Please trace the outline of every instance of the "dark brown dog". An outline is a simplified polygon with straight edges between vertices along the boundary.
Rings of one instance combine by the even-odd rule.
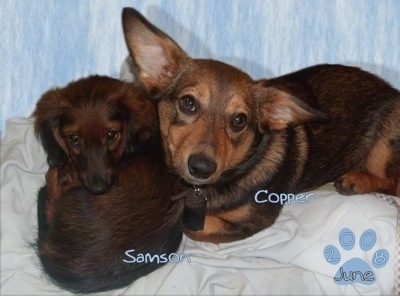
[[[83,186],[75,163],[70,162],[62,166],[50,168],[46,177],[47,185],[39,191],[38,204],[38,254],[43,267],[54,283],[63,288],[78,293],[90,293],[120,288],[149,273],[166,263],[169,255],[178,249],[182,236],[182,226],[183,200],[172,202],[169,198],[181,190],[175,177],[169,173],[164,163],[159,138],[153,128],[157,121],[150,122],[155,118],[155,107],[139,101],[140,97],[133,86],[105,78],[92,77],[72,83],[63,89],[48,93],[45,97],[56,105],[64,105],[69,97],[75,99],[60,113],[65,117],[57,123],[62,135],[70,135],[66,131],[73,130],[83,142],[87,143],[85,136],[90,134],[91,127],[95,136],[98,128],[104,132],[114,130],[121,134],[117,140],[124,144],[128,141],[135,152],[125,156],[124,165],[119,168],[115,181],[106,193],[93,195]],[[127,106],[127,123],[123,122],[125,117],[111,116],[111,120],[117,120],[119,128],[101,129],[101,126],[109,127],[110,114],[118,114],[118,103],[111,103],[101,98],[111,98],[113,102],[123,101],[123,106]],[[89,98],[93,98],[93,105],[82,103]],[[96,126],[84,126],[91,123],[96,118]],[[145,261],[140,259],[134,260],[143,253]],[[78,118],[77,114],[81,114],[81,119],[76,122]],[[129,128],[128,122],[135,122]],[[56,106],[52,106],[53,110],[59,110]],[[133,137],[128,140],[125,134]],[[73,111],[73,106],[79,110]]]
[[[158,107],[161,133],[168,166],[191,186],[197,186],[197,197],[207,199],[207,212],[204,229],[199,231],[186,230],[186,234],[193,239],[215,242],[225,242],[245,238],[271,225],[279,215],[283,203],[257,203],[254,196],[260,190],[266,190],[270,193],[296,193],[314,188],[339,178],[337,186],[341,192],[350,194],[378,190],[400,195],[399,175],[400,131],[400,97],[399,92],[377,77],[359,69],[337,65],[320,65],[275,79],[257,82],[236,68],[214,60],[192,59],[168,36],[150,23],[137,11],[127,8],[123,12],[123,25],[127,45],[137,69],[136,75],[151,96],[159,100]]]
[[[48,157],[50,167],[61,167],[69,161],[73,163],[83,184],[91,193],[98,194],[103,193],[110,188],[120,167],[125,159],[135,152],[138,144],[150,136],[150,130],[156,117],[152,104],[138,87],[133,87],[120,81],[106,77],[94,76],[72,83],[64,88],[52,90],[44,94],[38,102],[36,109],[33,114],[35,118],[35,130],[40,138]]]

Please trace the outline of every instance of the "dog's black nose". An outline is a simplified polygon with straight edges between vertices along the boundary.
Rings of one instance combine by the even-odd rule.
[[[206,179],[212,175],[216,170],[217,166],[215,162],[203,154],[194,154],[189,157],[188,162],[189,173],[194,177],[201,179]]]
[[[109,188],[110,187],[108,183],[105,181],[101,179],[93,178],[93,180],[89,180],[88,182],[84,182],[87,184],[85,184],[88,191],[93,194],[97,195],[105,193]]]

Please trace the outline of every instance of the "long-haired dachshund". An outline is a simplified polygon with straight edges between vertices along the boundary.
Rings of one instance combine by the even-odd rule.
[[[204,229],[185,229],[185,234],[194,239],[219,243],[245,238],[273,224],[280,212],[285,198],[335,180],[340,192],[350,194],[377,191],[400,195],[400,93],[377,77],[359,69],[337,65],[320,65],[274,79],[262,81],[254,81],[246,74],[234,67],[218,61],[203,59],[192,59],[168,36],[149,22],[136,10],[125,8],[123,12],[123,25],[126,42],[137,71],[136,75],[150,96],[158,100],[159,119],[162,139],[168,166],[188,184],[188,196],[198,198],[198,211],[206,212]]]
[[[145,99],[144,93],[138,88],[107,77],[92,76],[72,83],[63,88],[50,90],[41,97],[33,114],[35,118],[35,130],[40,139],[47,154],[48,163],[50,167],[61,167],[70,161],[74,164],[79,177],[86,189],[95,194],[103,193],[109,189],[113,182],[120,167],[127,158],[135,152],[139,144],[149,137],[156,115],[152,110],[154,108],[151,101]]]
[[[119,166],[114,182],[104,194],[94,194],[87,190],[87,185],[82,180],[79,164],[72,160],[64,164],[50,167],[46,179],[46,186],[39,191],[38,202],[38,239],[37,243],[38,255],[44,270],[58,286],[76,293],[87,293],[105,291],[125,286],[165,264],[169,255],[177,250],[182,237],[182,226],[183,201],[172,202],[169,198],[181,190],[176,178],[170,174],[165,166],[160,142],[156,127],[156,113],[155,106],[144,98],[140,89],[110,78],[100,77],[92,77],[69,84],[66,88],[50,92],[44,96],[47,102],[53,102],[45,120],[55,123],[51,126],[50,141],[45,140],[46,134],[40,129],[40,135],[45,144],[55,139],[70,149],[75,149],[75,142],[83,143],[78,145],[92,161],[102,162],[104,166],[110,164],[108,159],[115,149],[108,148],[115,145],[103,141],[116,141],[120,161],[124,162],[124,166]],[[105,151],[101,160],[90,158],[89,151],[96,154],[100,149]],[[101,174],[105,167],[98,167],[96,173]],[[108,136],[111,132],[119,134],[114,137]],[[69,139],[72,143],[64,144]],[[75,135],[79,137],[79,141],[75,139]],[[83,159],[79,153],[77,158]]]

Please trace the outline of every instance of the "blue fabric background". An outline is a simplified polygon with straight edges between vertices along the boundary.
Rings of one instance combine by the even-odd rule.
[[[396,87],[400,89],[400,0],[318,0],[215,0],[127,0],[119,1],[97,0],[86,1],[82,0],[57,1],[45,0],[26,1],[22,0],[0,0],[0,91],[1,107],[0,130],[4,136],[4,123],[7,118],[17,116],[30,116],[41,94],[50,88],[63,85],[72,80],[95,73],[118,77],[120,68],[127,54],[121,27],[121,9],[126,6],[135,7],[154,23],[171,36],[192,56],[219,59],[239,67],[255,78],[278,76],[316,63],[339,63],[359,66],[381,76]]]

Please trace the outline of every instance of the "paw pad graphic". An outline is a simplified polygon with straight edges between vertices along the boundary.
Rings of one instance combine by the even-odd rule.
[[[387,263],[389,259],[389,252],[385,249],[379,249],[372,254],[371,259],[369,263],[362,259],[357,257],[352,258],[341,264],[334,277],[335,283],[339,285],[351,285],[355,283],[358,283],[366,285],[370,285],[376,282],[376,275],[373,269],[378,269],[384,267]],[[375,231],[371,229],[367,229],[362,234],[357,245],[362,251],[369,252],[375,245],[377,240],[377,236]],[[356,247],[356,237],[350,229],[345,228],[340,231],[338,239],[339,243],[343,250],[350,251]],[[329,264],[336,265],[341,263],[342,255],[338,248],[332,245],[327,245],[324,249],[324,255],[325,259]]]

